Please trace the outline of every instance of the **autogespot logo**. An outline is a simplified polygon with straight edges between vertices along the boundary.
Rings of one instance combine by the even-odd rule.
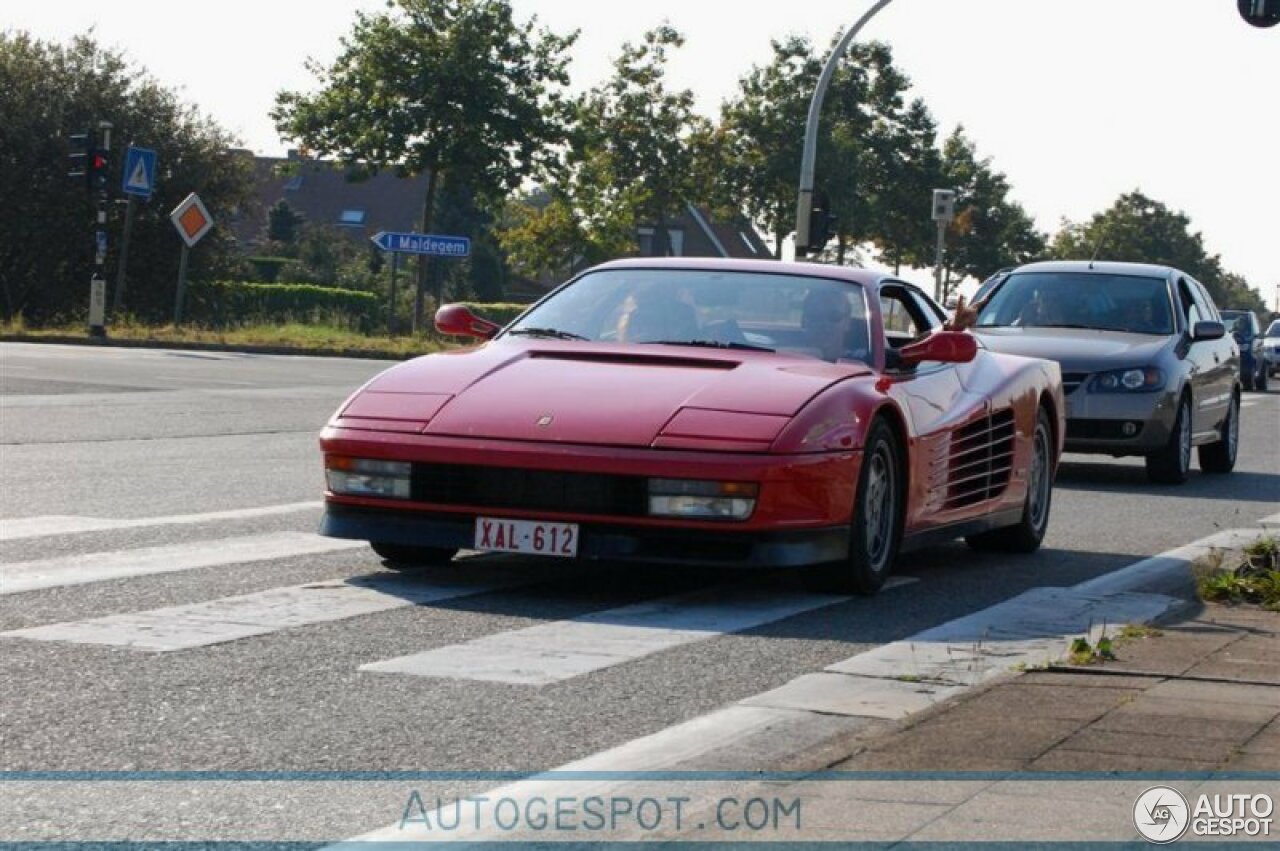
[[[1187,800],[1179,791],[1168,787],[1158,786],[1147,790],[1140,795],[1135,804],[1133,814],[1134,824],[1145,840],[1156,844],[1167,844],[1180,839],[1188,829],[1190,810]]]

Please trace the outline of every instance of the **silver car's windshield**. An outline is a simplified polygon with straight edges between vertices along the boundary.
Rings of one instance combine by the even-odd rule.
[[[787,351],[834,361],[842,358],[869,361],[871,349],[864,292],[857,284],[809,276],[719,270],[639,269],[603,270],[589,273],[551,296],[507,330],[507,335],[561,339],[573,339],[641,346],[661,345]]]
[[[1280,338],[1280,320],[1274,320],[1268,328],[1265,335],[1268,338]]]
[[[978,317],[978,327],[1081,328],[1158,335],[1173,334],[1173,321],[1166,282],[1162,278],[1094,273],[1050,272],[1014,273],[990,298]]]

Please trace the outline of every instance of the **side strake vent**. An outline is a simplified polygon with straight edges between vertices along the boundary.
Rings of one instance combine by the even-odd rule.
[[[972,505],[998,497],[1008,486],[1012,469],[1015,431],[1013,411],[1006,410],[991,414],[954,432],[952,436],[949,455],[947,493],[944,508],[948,510]]]

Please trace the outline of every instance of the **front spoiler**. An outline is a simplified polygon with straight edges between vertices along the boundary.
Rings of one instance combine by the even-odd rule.
[[[798,531],[730,533],[656,527],[625,527],[580,522],[579,559],[745,568],[795,567],[820,564],[847,559],[850,531],[847,526]],[[318,532],[329,537],[411,546],[468,549],[474,546],[474,516],[385,509],[376,509],[328,503]]]

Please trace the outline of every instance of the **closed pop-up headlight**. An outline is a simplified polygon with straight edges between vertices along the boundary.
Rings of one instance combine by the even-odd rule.
[[[1099,393],[1152,392],[1160,390],[1165,386],[1165,377],[1162,371],[1152,367],[1105,372],[1095,375],[1090,384],[1089,391]]]
[[[668,479],[650,479],[649,484],[649,515],[654,516],[679,518],[739,521],[749,519],[755,508],[759,490],[758,484],[750,483]]]
[[[411,463],[368,459],[358,459],[339,456],[326,456],[326,477],[329,490],[335,494],[350,496],[401,499],[409,499],[411,495],[411,479],[412,467]]]

